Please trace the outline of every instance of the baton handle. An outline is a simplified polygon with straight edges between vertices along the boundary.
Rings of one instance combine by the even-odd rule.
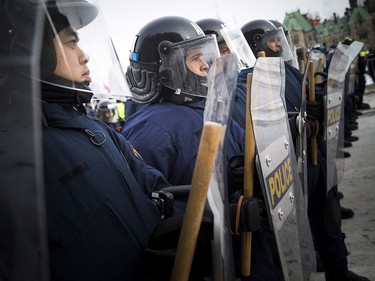
[[[266,57],[265,51],[259,51],[258,53],[258,57]],[[249,72],[249,74],[250,74],[250,73]]]
[[[191,267],[204,210],[209,186],[223,129],[223,125],[213,122],[205,122],[202,132],[201,140],[199,145],[198,152],[193,174],[192,185],[189,195],[176,252],[171,278],[172,281],[188,281]]]
[[[253,187],[254,169],[255,147],[255,143],[252,124],[250,116],[250,107],[251,87],[252,75],[250,72],[247,77],[247,84],[246,107],[246,123],[245,134],[244,175],[244,181],[243,194],[246,199],[253,198]],[[252,232],[243,232],[242,235],[241,267],[241,274],[244,276],[250,276],[251,260],[251,246]]]
[[[315,101],[315,88],[314,65],[312,60],[309,60],[308,64],[309,78],[309,101]],[[312,136],[311,139],[311,158],[312,164],[313,166],[317,166],[317,143],[316,136]]]

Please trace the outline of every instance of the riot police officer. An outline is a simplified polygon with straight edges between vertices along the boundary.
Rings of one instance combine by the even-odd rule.
[[[97,15],[100,9],[84,0],[71,1],[54,0],[50,1],[8,1],[7,8],[17,32],[11,47],[11,52],[21,57],[28,56],[40,50],[39,44],[33,44],[35,34],[29,32],[44,22],[42,47],[40,61],[40,73],[35,71],[32,78],[39,83],[41,90],[38,101],[42,108],[42,131],[45,197],[49,252],[50,280],[136,280],[139,273],[141,252],[146,246],[153,229],[162,221],[157,205],[149,196],[152,191],[169,185],[160,172],[147,165],[130,144],[119,134],[103,123],[86,115],[83,103],[88,102],[95,93],[90,87],[90,82],[94,82],[94,69],[89,70],[88,63],[90,59],[78,43],[78,34],[83,26],[88,33],[91,25],[95,25],[92,31],[98,34],[97,24],[104,26]],[[33,21],[28,12],[39,10],[38,15],[43,15],[43,19]],[[16,66],[19,74],[24,74],[24,68]],[[48,256],[39,256],[38,259],[47,260]],[[100,56],[106,50],[100,48]],[[95,60],[95,55],[91,54],[91,59]],[[116,78],[124,80],[121,75]],[[38,273],[29,271],[30,275]]]
[[[217,40],[220,50],[225,50],[226,53],[231,52],[236,53],[239,57],[238,69],[239,73],[238,78],[236,92],[232,114],[232,118],[238,122],[245,129],[246,109],[247,75],[253,71],[253,67],[255,63],[255,57],[240,29],[239,29],[237,34],[236,26],[227,26],[221,20],[207,18],[202,20],[197,21],[206,34],[214,34],[217,36]],[[290,248],[284,243],[276,244],[275,237],[280,238],[279,233],[269,230],[266,226],[262,226],[262,234],[268,239],[268,243],[275,246],[269,250],[269,254],[272,255],[274,260],[279,260],[279,255],[283,257],[280,259],[284,262],[287,258],[283,255],[291,256],[291,252],[298,252],[300,249],[296,247]],[[309,236],[304,236],[304,250],[306,255],[314,256],[312,239],[310,239],[311,244],[307,242]],[[236,172],[241,173],[241,157],[236,157],[230,164]],[[305,274],[309,274],[314,267],[314,264],[308,264],[313,261],[310,259],[304,266]],[[280,254],[276,249],[277,246],[283,247],[288,248],[287,253],[280,249]],[[300,269],[290,270],[284,268],[283,273],[288,274],[292,271],[297,271]],[[309,227],[305,231],[311,236]],[[303,221],[301,219],[298,224],[303,225]],[[295,119],[293,119],[289,122],[295,123]],[[261,258],[265,263],[265,257]],[[286,267],[291,265],[282,264]],[[262,178],[258,179],[263,182]],[[263,197],[267,197],[265,193]],[[308,247],[305,245],[311,245]]]
[[[324,177],[325,155],[318,149],[318,166],[312,166],[309,159],[307,168],[308,174],[308,191],[309,205],[308,212],[312,233],[316,242],[315,246],[324,264],[326,280],[369,280],[348,270],[347,263],[347,251],[344,242],[345,235],[341,232],[340,209],[339,200],[337,194],[337,188],[332,188],[328,194],[326,194],[326,181]],[[284,61],[289,61],[290,57],[286,41],[280,42],[280,30],[273,24],[269,21],[260,19],[251,21],[242,26],[242,30],[245,37],[253,51],[257,55],[259,51],[264,51],[267,56],[276,56],[283,57]],[[285,62],[286,75],[285,88],[286,105],[288,112],[299,112],[301,105],[302,82],[303,78],[299,70]],[[307,116],[312,115],[314,120],[321,121],[321,110],[319,115],[315,104],[310,104],[311,109],[307,104]],[[313,136],[318,132],[316,127]]]
[[[212,59],[219,56],[216,38],[210,35],[205,35],[201,28],[195,23],[188,19],[179,17],[163,17],[154,20],[145,25],[136,35],[136,39],[130,55],[130,64],[126,73],[134,99],[139,103],[146,103],[128,118],[122,132],[126,137],[142,155],[146,162],[160,170],[172,184],[190,184],[191,182],[204,119],[205,97],[207,91],[206,80],[207,73]],[[254,256],[250,280],[278,280],[280,276],[273,259],[268,257],[269,252],[265,251],[265,240],[261,233],[254,231]],[[243,153],[244,137],[244,130],[234,121],[230,121],[225,141],[224,151],[225,163],[235,156]],[[240,236],[234,236],[234,242],[236,266],[239,266],[239,254]],[[234,194],[236,190],[231,189],[228,193]],[[229,189],[235,187],[229,182]],[[198,53],[192,51],[201,49]]]
[[[193,57],[192,61],[198,62],[197,68],[198,72],[188,68],[189,50],[200,46],[210,53],[212,58],[219,56],[215,39],[209,36],[205,36],[203,32],[195,23],[180,17],[165,17],[154,20],[143,27],[137,34],[137,38],[131,52],[130,61],[126,74],[135,101],[147,104],[128,118],[122,132],[127,139],[131,142],[142,155],[146,162],[159,168],[172,184],[190,184],[203,122],[204,98],[207,93],[206,78],[209,65],[204,60],[204,56]],[[228,135],[228,158],[240,152],[243,145],[242,130],[235,122],[231,128],[233,132]],[[161,70],[160,57],[161,47],[158,45],[164,41],[168,44],[182,43],[180,49],[172,49],[165,60],[172,65],[171,70]]]
[[[255,62],[255,56],[251,51],[247,54],[247,58],[240,58],[240,60],[247,61],[246,65],[239,64],[239,72],[236,90],[234,95],[233,108],[231,115],[232,119],[238,123],[242,127],[240,128],[245,128],[245,116],[244,111],[246,104],[246,81],[244,84],[242,77],[248,73],[248,70],[252,68]],[[222,34],[221,33],[224,28],[230,28],[223,21],[215,18],[207,18],[199,20],[195,22],[201,27],[205,34],[214,34],[216,37],[220,53],[222,56],[231,53],[231,51]],[[239,49],[242,48],[239,46],[235,46]]]
[[[120,116],[118,108],[116,102],[112,100],[105,100],[103,101],[102,101],[97,104],[95,112],[96,112],[96,117],[97,117],[102,121],[114,129],[118,132],[120,132],[124,123],[124,121]]]

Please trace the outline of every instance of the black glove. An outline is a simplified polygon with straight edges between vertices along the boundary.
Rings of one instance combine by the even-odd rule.
[[[241,232],[248,231],[258,231],[260,223],[261,211],[259,201],[257,198],[243,199],[245,198],[241,195],[236,203],[230,203],[230,217],[231,229],[232,233],[238,234],[238,236]]]
[[[236,191],[241,190],[243,189],[244,181],[244,155],[240,154],[242,155],[237,155],[232,157],[229,161],[228,166],[229,168],[228,175],[229,191],[229,195],[233,195]]]
[[[311,119],[312,120],[316,120],[322,123],[324,119],[324,115],[323,102],[321,101],[306,101],[306,110],[307,118]]]

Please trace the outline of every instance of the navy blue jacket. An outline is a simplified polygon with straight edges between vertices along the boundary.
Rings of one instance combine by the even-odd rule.
[[[191,184],[192,177],[199,145],[201,133],[203,128],[203,116],[205,101],[192,104],[178,105],[169,102],[165,102],[158,104],[150,104],[141,108],[127,119],[126,123],[123,128],[122,133],[129,142],[139,151],[146,163],[161,171],[170,183],[174,185],[180,185]],[[225,147],[225,153],[227,160],[233,156],[243,153],[244,139],[244,131],[235,121],[228,128]]]
[[[47,218],[51,274],[53,280],[135,280],[140,260],[140,251],[146,247],[154,227],[161,221],[159,210],[149,196],[149,192],[169,185],[161,173],[146,164],[124,138],[102,122],[90,118],[71,107],[63,107],[57,104],[43,103],[43,111],[48,124],[43,130],[44,173],[46,194]]]
[[[129,117],[124,127],[122,132],[129,141],[142,155],[146,162],[155,167],[163,173],[171,184],[178,185],[191,184],[203,123],[204,102],[191,104],[179,105],[167,102],[159,104],[151,104],[141,108],[135,113]],[[274,259],[267,257],[268,252],[264,249],[265,237],[257,231],[254,235],[252,266],[252,274],[250,280],[263,280],[272,281],[277,280],[277,275],[271,261]],[[243,153],[244,143],[244,130],[239,126],[237,122],[234,121],[228,126],[225,147],[225,154],[227,162],[233,156],[238,155]],[[239,272],[241,236],[233,236],[234,257],[236,268],[236,272]],[[229,194],[231,194],[230,178],[228,181]]]
[[[285,85],[285,95],[287,111],[290,112],[299,112],[301,107],[302,87],[303,78],[303,74],[296,68],[287,63],[283,63],[285,64],[285,78],[286,76]],[[306,94],[308,94],[307,91]]]
[[[251,73],[252,69],[246,69],[242,71],[241,71],[238,76],[237,85],[236,89],[233,103],[232,118],[235,121],[243,128],[245,128],[246,124],[246,110],[247,82],[247,73]]]

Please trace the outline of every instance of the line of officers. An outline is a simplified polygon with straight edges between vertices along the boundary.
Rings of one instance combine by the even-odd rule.
[[[6,67],[1,67],[1,85],[9,102],[3,112],[8,113],[18,108],[13,99],[20,93],[37,102],[41,112],[34,129],[42,132],[38,144],[42,147],[43,190],[36,189],[37,196],[43,198],[41,211],[36,214],[46,225],[36,231],[37,236],[47,238],[47,243],[31,239],[30,256],[34,255],[36,263],[19,267],[17,253],[10,245],[19,229],[13,225],[12,209],[3,212],[1,232],[0,279],[15,280],[23,273],[32,279],[61,280],[169,280],[189,189],[191,184],[204,118],[208,72],[214,58],[232,53],[230,45],[221,31],[227,24],[217,19],[205,19],[195,22],[183,17],[171,16],[154,19],[145,25],[136,35],[129,57],[129,65],[124,76],[120,68],[106,68],[103,63],[118,57],[112,53],[106,56],[100,44],[85,44],[85,40],[98,39],[98,26],[103,26],[98,7],[84,0],[12,1],[0,1],[3,9],[1,51]],[[246,80],[260,51],[268,57],[282,57],[285,62],[285,108],[292,115],[289,121],[294,138],[299,134],[296,120],[302,104],[303,73],[299,68],[296,53],[286,37],[288,30],[278,22],[261,19],[247,22],[240,30],[252,52],[250,57],[241,58],[238,68],[238,80],[233,102],[232,117],[229,121],[224,148],[225,174],[230,210],[229,218],[232,232],[253,231],[250,276],[242,276],[240,268],[240,255],[237,236],[233,234],[233,278],[237,280],[286,280],[282,267],[263,194],[257,178],[252,199],[239,200],[243,187],[243,158],[245,142]],[[341,230],[341,209],[337,186],[327,191],[325,175],[326,160],[323,150],[318,150],[319,166],[308,165],[308,216],[317,258],[321,263],[327,281],[346,280],[370,280],[348,270],[345,235]],[[189,280],[212,280],[212,214],[207,213],[202,223]],[[316,136],[323,144],[323,95],[315,101],[306,103],[308,136]],[[31,57],[26,66],[13,58]],[[13,194],[2,188],[6,198],[12,198]],[[41,42],[40,46],[34,42],[38,35]],[[86,35],[90,26],[94,26],[92,31]]]

